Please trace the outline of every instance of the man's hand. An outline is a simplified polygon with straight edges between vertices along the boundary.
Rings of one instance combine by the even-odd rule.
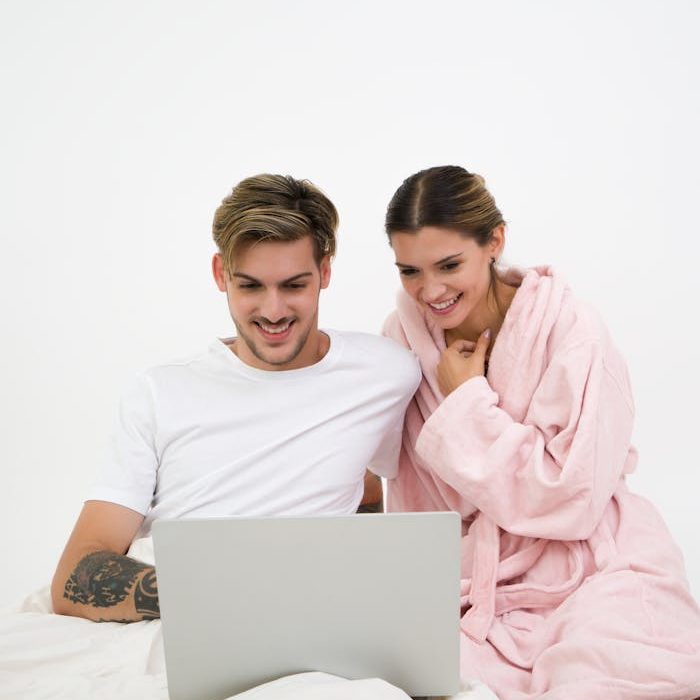
[[[365,475],[364,484],[364,493],[363,498],[359,507],[356,513],[379,513],[383,512],[383,491],[381,479],[368,470]]]
[[[480,336],[476,343],[465,340],[456,340],[444,351],[437,366],[437,376],[439,387],[444,396],[448,395],[466,381],[476,376],[483,376],[485,372],[486,353],[488,349],[490,340],[490,329],[486,329]]]

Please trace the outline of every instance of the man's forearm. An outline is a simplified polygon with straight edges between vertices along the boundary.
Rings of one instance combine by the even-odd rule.
[[[382,482],[380,478],[367,470],[364,480],[364,493],[360,505],[357,510],[357,513],[379,513],[383,512],[383,491]]]
[[[81,616],[97,621],[113,621],[128,622],[155,619],[160,617],[156,576],[154,567],[137,561],[126,556],[107,551],[99,551],[88,554],[81,559],[66,580],[60,607],[57,611],[63,614]]]
[[[382,513],[384,509],[382,500],[371,503],[363,503],[358,507],[357,512],[358,514],[367,513]]]

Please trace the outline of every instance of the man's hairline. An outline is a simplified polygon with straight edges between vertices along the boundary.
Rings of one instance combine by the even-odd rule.
[[[313,234],[309,231],[296,238],[288,240],[271,238],[259,238],[254,240],[241,242],[237,250],[234,247],[234,251],[239,255],[249,250],[258,244],[267,243],[292,244],[309,237],[311,241],[313,252],[312,256],[317,270],[321,273],[321,265],[326,258],[330,264],[332,257],[329,253],[325,253],[317,260],[315,243]],[[227,263],[228,261],[221,249],[218,249],[218,253],[221,257],[223,265],[224,271],[230,280],[237,274],[232,269],[228,269]],[[231,264],[236,256],[232,256]]]

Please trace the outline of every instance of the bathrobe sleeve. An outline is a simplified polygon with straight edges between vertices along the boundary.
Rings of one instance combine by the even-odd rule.
[[[425,423],[416,445],[420,458],[442,478],[506,531],[519,535],[562,540],[587,539],[596,527],[623,473],[632,469],[636,453],[630,444],[633,421],[633,408],[625,364],[615,352],[607,363],[601,342],[587,341],[555,353],[542,375],[522,423],[514,421],[509,414],[498,406],[499,398],[483,376],[472,378],[451,393]]]

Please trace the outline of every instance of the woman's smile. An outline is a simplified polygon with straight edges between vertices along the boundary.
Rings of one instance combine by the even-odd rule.
[[[426,302],[427,305],[434,314],[444,316],[453,312],[458,302],[462,299],[463,293],[459,293],[458,295],[440,302]]]

